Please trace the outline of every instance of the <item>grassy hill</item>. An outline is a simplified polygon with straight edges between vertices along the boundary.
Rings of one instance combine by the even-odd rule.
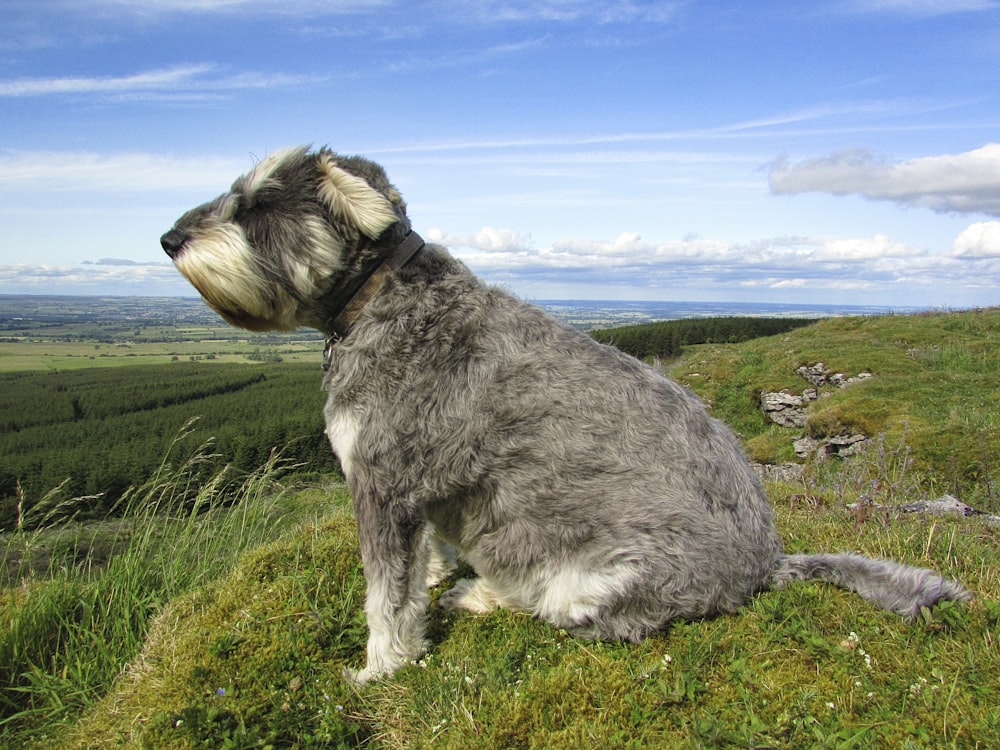
[[[784,334],[735,345],[698,347],[673,366],[673,375],[697,390],[742,436],[758,459],[787,460],[795,437],[860,430],[873,438],[870,449],[851,459],[808,464],[802,481],[768,484],[788,551],[856,551],[931,567],[960,580],[977,595],[969,606],[944,606],[911,625],[833,587],[812,583],[761,593],[737,615],[674,625],[638,645],[584,642],[524,615],[502,611],[484,616],[447,613],[431,601],[432,650],[421,662],[359,692],[342,683],[340,669],[364,661],[363,580],[348,495],[334,478],[302,484],[282,480],[280,459],[241,479],[234,498],[231,477],[199,478],[193,505],[188,491],[202,454],[183,440],[146,483],[131,491],[110,540],[118,545],[105,567],[88,565],[95,533],[65,527],[17,532],[0,537],[0,553],[47,554],[47,571],[5,588],[0,599],[0,686],[0,745],[15,747],[249,748],[254,747],[615,748],[712,747],[991,747],[1000,733],[1000,529],[985,519],[851,512],[845,507],[879,487],[878,501],[903,502],[953,491],[972,504],[996,513],[1000,310],[924,316],[834,319]],[[758,408],[761,392],[808,387],[795,370],[819,361],[847,375],[868,370],[874,377],[813,401],[801,431],[768,425]]]
[[[737,346],[705,346],[689,354],[671,370],[671,375],[696,391],[712,408],[715,414],[737,429],[753,459],[769,463],[794,460],[793,441],[804,434],[817,438],[858,433],[874,438],[882,434],[890,445],[905,446],[913,477],[922,491],[932,494],[952,493],[996,513],[1000,508],[1000,308],[973,311],[902,316],[833,318],[783,335],[756,339]],[[874,377],[844,388],[820,387],[820,398],[809,406],[806,427],[797,431],[769,424],[758,407],[762,393],[786,390],[798,395],[810,386],[795,370],[821,362],[831,371],[852,376],[865,371]]]

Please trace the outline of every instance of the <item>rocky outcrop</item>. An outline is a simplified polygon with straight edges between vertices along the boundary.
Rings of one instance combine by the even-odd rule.
[[[772,422],[786,428],[801,428],[806,425],[808,404],[828,394],[830,390],[820,391],[823,387],[843,388],[874,377],[871,372],[863,371],[852,377],[832,372],[821,362],[800,367],[795,371],[812,386],[804,389],[800,396],[787,389],[775,392],[761,393],[761,408],[765,416]],[[819,440],[804,436],[795,441],[794,446],[797,456],[805,458],[811,455],[848,457],[864,449],[866,435],[835,436]]]

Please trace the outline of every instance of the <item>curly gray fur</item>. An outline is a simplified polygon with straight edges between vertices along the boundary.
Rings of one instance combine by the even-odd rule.
[[[477,579],[457,582],[441,602],[479,612],[502,606],[523,609],[586,638],[638,640],[677,618],[692,619],[735,611],[755,592],[796,579],[819,578],[853,590],[878,605],[910,617],[943,599],[963,600],[969,595],[958,585],[924,569],[849,555],[783,556],[770,505],[733,432],[706,412],[696,396],[650,367],[563,324],[541,310],[477,279],[442,246],[428,245],[389,282],[362,311],[349,336],[332,348],[323,384],[329,395],[324,411],[330,442],[340,459],[352,492],[368,589],[365,608],[370,630],[366,668],[351,675],[360,682],[390,673],[422,653],[429,584],[448,574],[450,547],[474,567]],[[355,157],[293,149],[276,155],[215,201],[186,214],[163,239],[165,249],[208,301],[230,321],[256,330],[308,325],[327,331],[330,290],[349,285],[363,266],[409,231],[404,204],[378,165]]]

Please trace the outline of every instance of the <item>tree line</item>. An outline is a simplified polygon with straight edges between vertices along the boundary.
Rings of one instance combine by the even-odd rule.
[[[713,317],[709,318],[691,318],[594,330],[589,333],[596,340],[613,346],[640,359],[648,357],[667,358],[678,356],[686,345],[706,344],[737,343],[764,336],[774,335],[815,323],[816,319],[747,317]]]

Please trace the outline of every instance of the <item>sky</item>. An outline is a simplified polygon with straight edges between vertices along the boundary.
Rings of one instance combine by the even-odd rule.
[[[407,201],[414,230],[447,246],[478,275],[527,299],[688,300],[966,309],[1000,304],[1000,0],[665,1],[603,0],[5,0],[0,5],[0,294],[195,295],[168,261],[157,240],[183,212],[226,191],[236,177],[278,148],[304,143],[380,161]]]

